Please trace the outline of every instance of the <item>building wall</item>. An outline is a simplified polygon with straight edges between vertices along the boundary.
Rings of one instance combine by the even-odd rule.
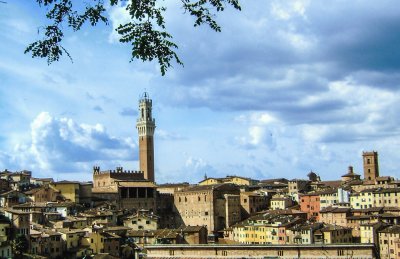
[[[327,213],[320,213],[320,219],[319,221],[324,223],[346,227],[348,226],[347,221],[347,213],[343,212],[339,213],[329,212],[325,212]]]
[[[400,258],[400,255],[397,248],[399,237],[400,239],[400,233],[393,233],[379,232],[378,237],[379,235],[379,244],[381,259],[395,259]]]
[[[123,221],[123,225],[131,228],[134,230],[156,230],[158,226],[157,219],[157,218],[145,215],[138,215],[127,218]]]
[[[53,187],[60,191],[60,194],[70,201],[77,203],[79,203],[79,183],[77,182],[64,183],[58,182],[59,183],[56,182],[51,184]]]
[[[225,194],[224,196],[225,200],[225,205],[224,203],[225,211],[225,215],[226,221],[225,228],[227,228],[241,220],[241,212],[240,195]]]
[[[193,226],[202,225],[207,226],[208,232],[211,233],[221,230],[226,227],[226,223],[228,219],[226,213],[226,206],[227,204],[224,195],[227,194],[239,195],[239,189],[231,185],[223,185],[214,189],[213,186],[207,186],[195,189],[189,189],[174,193],[174,203],[176,211],[180,216],[185,226]],[[235,208],[231,208],[227,210],[232,210]],[[233,219],[233,215],[231,215],[231,220]]]
[[[175,193],[174,198],[174,202],[175,206],[185,225],[190,225],[194,226],[199,225],[203,225],[207,226],[208,231],[211,232],[215,230],[214,211],[214,203],[215,199],[214,194],[212,190],[203,190],[205,191],[193,192],[189,192],[183,191]]]
[[[307,215],[308,219],[313,218],[315,218],[318,222],[320,218],[319,211],[320,213],[320,196],[316,194],[315,195],[311,194],[307,195],[301,195],[300,198],[300,210],[307,213]]]
[[[267,209],[268,201],[268,197],[260,193],[242,192],[240,194],[240,202],[242,210],[242,218],[246,218],[255,213],[263,210]]]
[[[288,182],[288,192],[289,196],[291,196],[294,201],[299,202],[299,193],[306,191],[308,191],[310,188],[310,181],[306,180],[295,179]]]
[[[341,244],[348,243],[352,243],[353,236],[352,235],[352,229],[350,228],[338,228],[338,229],[326,231],[323,232],[324,242],[326,244],[334,244],[338,243]]]
[[[338,203],[339,202],[337,190],[336,192],[322,193],[319,195],[320,201],[320,208],[321,210],[325,208],[333,205]]]
[[[335,258],[372,259],[377,258],[374,252],[374,246],[367,244],[352,244],[350,245],[325,245],[321,246],[317,245],[265,245],[261,246],[253,245],[215,245],[217,246],[209,245],[205,246],[197,245],[174,245],[162,246],[152,245],[146,246],[147,254],[147,259],[158,258],[215,258],[221,258],[225,257],[230,258],[265,258],[267,254],[270,258],[321,258],[321,251],[325,258]]]
[[[364,175],[364,179],[367,180],[375,180],[378,176],[379,178],[379,172],[378,157],[378,153],[375,151],[371,151],[373,152],[363,152],[363,161]]]

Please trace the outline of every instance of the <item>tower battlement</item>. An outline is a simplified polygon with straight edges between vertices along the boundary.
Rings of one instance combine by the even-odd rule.
[[[109,170],[101,171],[99,166],[94,166],[93,169],[93,174],[105,174],[116,175],[139,174],[143,175],[143,171],[133,170],[123,170],[123,167],[116,167],[116,169],[114,170]]]

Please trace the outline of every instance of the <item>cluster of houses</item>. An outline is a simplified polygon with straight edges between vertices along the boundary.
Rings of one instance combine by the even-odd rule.
[[[206,178],[197,184],[182,183],[157,185],[143,178],[139,172],[124,171],[121,166],[114,170],[100,171],[99,167],[93,168],[93,182],[63,181],[55,182],[51,179],[35,179],[29,171],[11,172],[6,170],[0,173],[0,258],[16,258],[22,254],[47,258],[84,258],[88,256],[100,258],[138,258],[142,256],[157,258],[157,253],[163,256],[164,249],[175,255],[174,247],[184,244],[191,245],[193,250],[196,245],[227,245],[220,255],[229,255],[229,245],[297,246],[303,253],[311,252],[310,245],[369,245],[360,257],[400,258],[400,209],[397,204],[400,197],[400,182],[391,177],[379,175],[377,152],[364,152],[364,178],[353,172],[352,166],[338,181],[322,181],[316,173],[310,172],[307,179],[280,179],[256,180],[238,176],[229,176],[222,178]],[[276,257],[285,258],[289,251],[277,249],[273,252]],[[345,256],[343,247],[338,246],[334,253]],[[154,250],[154,245],[164,245]],[[198,255],[203,248],[199,246]]]

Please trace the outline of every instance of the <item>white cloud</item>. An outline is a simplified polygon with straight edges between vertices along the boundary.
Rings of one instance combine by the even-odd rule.
[[[305,19],[307,18],[306,14],[306,10],[310,2],[309,0],[300,0],[286,1],[282,1],[276,0],[271,3],[271,14],[276,18],[282,20],[288,20],[292,18],[294,16],[299,16]]]
[[[268,113],[261,112],[257,112],[244,115],[237,116],[234,120],[247,126],[247,135],[244,136],[236,137],[236,141],[242,146],[248,148],[254,148],[258,147],[267,146],[272,149],[274,149],[276,143],[273,137],[273,131],[277,131],[279,127],[279,121],[275,117]]]
[[[109,20],[111,21],[112,29],[111,33],[109,35],[109,43],[114,43],[119,42],[120,36],[116,31],[119,25],[127,23],[132,20],[129,14],[129,13],[126,9],[126,5],[125,5],[120,2],[118,6],[114,6],[110,7],[108,11],[109,13]]]
[[[3,161],[7,159],[9,164],[14,164],[14,167],[18,168],[22,167],[31,170],[36,170],[49,173],[58,172],[63,172],[76,173],[82,170],[86,170],[95,164],[108,164],[112,161],[117,165],[123,161],[131,161],[137,158],[135,150],[137,145],[129,138],[123,139],[110,136],[103,125],[99,124],[92,125],[86,124],[79,124],[68,118],[60,118],[54,117],[47,112],[41,112],[34,120],[31,124],[31,138],[30,143],[17,143],[14,148],[10,153],[8,157],[2,156],[0,157]]]

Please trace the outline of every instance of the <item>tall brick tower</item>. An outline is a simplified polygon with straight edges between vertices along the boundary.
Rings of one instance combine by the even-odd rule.
[[[154,171],[154,146],[153,137],[155,129],[155,120],[152,116],[152,101],[149,97],[148,93],[145,91],[139,101],[139,117],[137,120],[136,127],[138,131],[139,141],[139,156],[140,170],[144,172],[144,178],[150,181],[155,182]]]
[[[370,152],[363,152],[363,161],[364,175],[364,179],[367,180],[375,180],[378,176],[379,178],[379,173],[378,156],[378,152],[374,151]]]

